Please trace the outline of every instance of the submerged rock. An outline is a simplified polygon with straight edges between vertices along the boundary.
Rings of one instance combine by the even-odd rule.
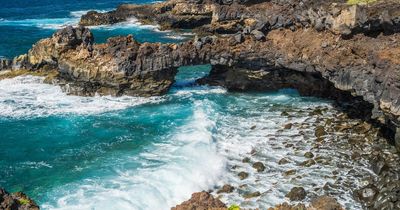
[[[284,125],[284,129],[290,129],[294,126],[293,125],[292,123],[287,123],[289,124]]]
[[[357,193],[359,199],[365,202],[370,203],[374,200],[378,192],[377,188],[373,185],[369,185],[365,187],[357,191],[356,190],[356,195]]]
[[[317,127],[316,127],[315,131],[315,135],[317,138],[321,138],[323,136],[327,134],[323,126],[319,126]]]
[[[264,164],[260,162],[257,162],[252,165],[254,169],[255,168],[257,171],[257,172],[261,172],[265,170],[265,168]]]
[[[243,198],[248,199],[250,199],[255,197],[259,197],[261,194],[258,190],[257,192],[249,193],[243,195]]]
[[[245,179],[250,175],[246,172],[243,171],[238,174],[238,175],[241,180]]]
[[[283,165],[288,163],[291,161],[287,160],[289,159],[283,158],[279,160],[278,163],[279,165]]]
[[[218,195],[220,193],[229,193],[233,192],[235,188],[232,186],[228,184],[225,184],[221,189],[217,191]]]
[[[315,155],[311,152],[306,152],[304,155],[304,157],[309,158],[313,158],[314,156]]]

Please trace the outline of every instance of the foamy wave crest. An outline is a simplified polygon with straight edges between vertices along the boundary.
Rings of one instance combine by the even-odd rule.
[[[31,27],[35,27],[45,29],[60,29],[70,25],[75,26],[77,26],[82,15],[86,14],[89,11],[93,11],[91,10],[81,10],[79,11],[74,11],[70,12],[70,17],[60,18],[52,18],[36,19],[32,19],[14,20],[0,19],[0,25],[5,26],[10,26]],[[109,10],[93,10],[95,11],[102,12],[106,12]]]
[[[183,126],[177,128],[173,133],[166,136],[167,140],[162,143],[154,143],[148,148],[144,148],[144,152],[137,156],[126,157],[119,161],[115,160],[120,165],[128,166],[122,169],[117,167],[115,175],[103,178],[86,180],[64,186],[60,189],[54,189],[51,193],[51,198],[57,198],[53,202],[42,205],[43,209],[115,209],[166,210],[189,198],[192,192],[211,189],[225,170],[225,159],[218,155],[215,143],[213,141],[213,131],[216,126],[216,121],[209,118],[210,113],[205,112],[213,109],[207,101],[195,102],[193,114]],[[128,168],[136,163],[142,166],[139,168]],[[155,162],[158,164],[150,164]]]
[[[186,88],[177,90],[174,94],[176,96],[183,97],[181,96],[185,96],[192,97],[193,95],[197,95],[216,94],[225,94],[228,92],[227,89],[223,88],[224,87],[219,87],[201,86],[194,86],[191,88]]]
[[[43,77],[29,76],[21,76],[10,79],[5,79],[0,81],[0,117],[16,118],[25,117],[37,117],[53,115],[74,114],[93,114],[122,109],[146,103],[158,103],[164,99],[161,97],[154,97],[146,98],[125,96],[121,97],[102,96],[90,97],[70,96],[61,91],[60,87],[43,83]]]
[[[137,29],[135,30],[146,29],[151,30],[159,32],[159,26],[157,25],[148,25],[142,24],[137,18],[131,17],[133,18],[130,18],[126,21],[123,22],[110,25],[91,26],[89,26],[89,28],[94,29],[110,30],[123,29],[128,29],[132,30]]]
[[[30,27],[36,27],[46,29],[59,29],[65,27],[69,25],[76,25],[79,21],[79,19],[73,18],[51,18],[47,19],[34,19],[14,20],[4,20],[0,21],[0,25],[5,26],[11,26]]]
[[[110,10],[97,10],[93,9],[91,10],[86,10],[74,11],[70,12],[70,16],[75,18],[79,18],[79,19],[88,12],[91,11],[96,11],[102,13],[108,12]]]

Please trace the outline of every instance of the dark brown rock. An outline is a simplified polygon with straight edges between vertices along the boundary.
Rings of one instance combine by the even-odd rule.
[[[265,168],[264,164],[260,162],[257,162],[252,165],[254,169],[255,168],[257,171],[257,172],[261,172],[265,170]]]
[[[292,201],[300,201],[304,199],[305,199],[305,198],[307,194],[305,190],[303,189],[305,188],[299,187],[293,187],[291,190],[286,196],[287,197]]]
[[[234,187],[228,184],[225,184],[221,189],[216,192],[219,193],[230,193],[234,191]]]
[[[311,152],[306,152],[304,155],[304,157],[309,158],[313,158],[314,156],[315,155]]]
[[[284,129],[291,129],[293,125],[292,123],[287,123],[289,124],[284,125]]]
[[[241,180],[245,179],[250,175],[246,172],[243,171],[238,174],[238,175]]]
[[[321,138],[322,137],[327,134],[326,133],[326,132],[323,126],[319,126],[317,127],[316,127],[315,131],[315,135],[317,138]]]
[[[225,204],[220,201],[220,200],[213,197],[210,193],[206,192],[202,191],[204,192],[193,193],[191,197],[188,201],[186,201],[175,207],[171,208],[171,210],[226,210],[226,208]]]
[[[279,165],[283,165],[289,163],[289,160],[285,158],[283,158],[279,160],[278,163]]]
[[[321,196],[311,200],[311,206],[313,209],[320,210],[344,210],[344,209],[334,198],[327,196]]]

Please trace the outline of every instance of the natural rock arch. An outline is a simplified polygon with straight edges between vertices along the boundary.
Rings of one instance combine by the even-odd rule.
[[[400,39],[400,34],[395,34],[377,39],[365,36],[350,40],[340,39],[328,32],[319,32],[309,29],[300,29],[293,31],[287,29],[271,31],[260,40],[253,35],[248,34],[233,36],[208,36],[177,44],[139,43],[131,36],[110,38],[105,44],[94,44],[91,32],[83,27],[68,27],[57,32],[50,38],[39,41],[27,54],[16,58],[11,62],[14,68],[27,68],[33,70],[48,68],[56,69],[60,74],[52,82],[59,84],[71,94],[86,95],[98,94],[151,96],[165,94],[173,83],[179,66],[210,64],[214,67],[209,77],[199,81],[216,84],[216,82],[231,89],[241,90],[254,89],[263,90],[276,89],[282,87],[293,87],[299,89],[302,94],[330,97],[337,99],[353,96],[370,104],[365,110],[369,110],[369,116],[377,122],[388,127],[394,133],[399,126],[400,106],[400,83],[399,44],[393,45],[392,39]]]

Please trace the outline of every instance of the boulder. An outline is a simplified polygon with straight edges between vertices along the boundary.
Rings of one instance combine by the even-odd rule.
[[[265,170],[265,167],[263,163],[261,162],[257,162],[252,165],[254,169],[258,170],[257,171],[257,172],[261,172]]]
[[[220,193],[229,193],[233,192],[235,188],[232,186],[228,184],[225,184],[221,189],[217,191],[218,195]]]
[[[285,195],[287,196],[285,197],[287,197],[292,201],[300,201],[305,199],[307,194],[304,188],[302,187],[293,187],[289,193]]]

